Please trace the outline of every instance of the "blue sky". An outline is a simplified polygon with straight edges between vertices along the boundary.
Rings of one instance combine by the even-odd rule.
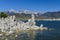
[[[11,10],[9,9],[14,9],[19,11],[20,10],[29,10],[38,12],[42,12],[53,11],[59,11],[60,9],[60,0],[0,0],[0,11]]]

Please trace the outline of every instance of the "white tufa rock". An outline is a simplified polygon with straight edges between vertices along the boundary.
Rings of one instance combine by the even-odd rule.
[[[41,27],[44,25],[42,25],[39,27],[35,25],[36,23],[35,22],[35,18],[33,14],[32,15],[31,19],[27,20],[29,21],[25,23],[26,22],[21,21],[19,22],[17,21],[15,16],[10,16],[9,18],[9,16],[6,18],[0,18],[0,28],[2,32],[7,32],[8,30],[10,34],[11,33],[15,30],[19,29],[20,30],[25,30],[30,28],[39,29],[37,28],[44,29],[49,29],[45,27]]]

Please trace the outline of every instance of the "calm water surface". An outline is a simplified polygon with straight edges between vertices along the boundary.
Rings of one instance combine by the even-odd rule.
[[[45,30],[39,31],[41,30],[32,31],[32,30],[24,32],[21,32],[17,38],[14,40],[60,40],[60,21],[36,21],[36,25],[39,26],[41,25],[39,24],[43,24],[45,26],[43,27],[48,27],[49,29],[53,29],[51,30]]]

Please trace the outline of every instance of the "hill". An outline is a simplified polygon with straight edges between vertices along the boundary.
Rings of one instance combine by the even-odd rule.
[[[50,18],[60,18],[60,11],[56,11],[58,12],[47,12],[43,14],[42,15],[42,16]]]
[[[42,13],[38,12],[34,12],[26,10],[17,12],[13,11],[9,11],[5,12],[8,16],[15,15],[17,19],[29,19],[31,16],[31,14],[34,14],[36,19],[51,19],[56,18],[60,18],[60,11],[54,12],[48,12]]]

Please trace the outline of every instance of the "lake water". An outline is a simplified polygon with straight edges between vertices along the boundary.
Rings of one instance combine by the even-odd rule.
[[[43,31],[39,30],[33,31],[32,30],[25,32],[21,32],[17,38],[14,40],[60,40],[60,21],[36,21],[36,25],[39,26],[41,25],[39,24],[43,24],[45,26],[43,27],[48,27],[49,29],[53,29],[51,30],[41,30]]]

